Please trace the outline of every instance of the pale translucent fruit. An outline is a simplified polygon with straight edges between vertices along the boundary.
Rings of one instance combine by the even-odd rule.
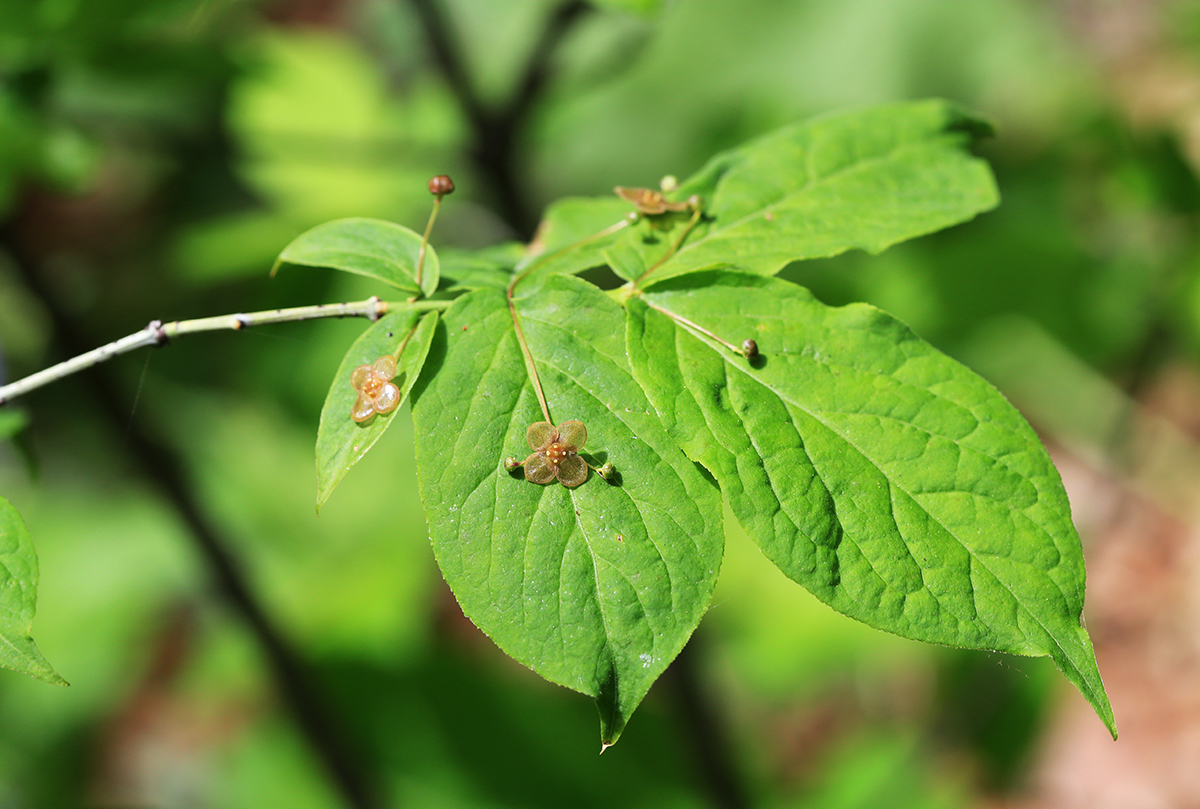
[[[556,478],[566,487],[575,487],[585,482],[588,476],[588,464],[578,456],[578,451],[587,440],[586,427],[579,421],[569,420],[556,427],[548,422],[538,422],[531,424],[527,431],[527,440],[533,452],[524,462],[525,477],[528,481],[539,484],[548,484]]]
[[[361,365],[355,368],[351,375],[351,384],[358,394],[351,413],[352,419],[358,423],[364,422],[376,414],[382,414],[390,412],[398,406],[401,398],[399,388],[390,381],[397,373],[396,360],[388,354],[380,357],[370,364]]]

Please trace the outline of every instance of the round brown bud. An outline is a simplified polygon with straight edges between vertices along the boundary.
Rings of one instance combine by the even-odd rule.
[[[751,339],[745,339],[742,344],[742,352],[747,359],[755,359],[759,354],[758,346],[755,340]]]
[[[428,183],[428,191],[435,196],[439,197],[453,193],[455,189],[454,183],[448,175],[439,175],[430,179]]]
[[[523,462],[515,457],[510,456],[505,458],[504,465],[505,469],[509,471],[513,471],[523,466]]]

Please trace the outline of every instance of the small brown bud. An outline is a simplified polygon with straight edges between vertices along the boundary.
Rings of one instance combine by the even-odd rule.
[[[760,355],[756,341],[752,339],[745,339],[742,344],[742,353],[746,358],[751,360],[756,358]]]
[[[430,179],[428,183],[428,189],[430,193],[439,198],[452,193],[455,189],[454,183],[448,175],[439,175]]]

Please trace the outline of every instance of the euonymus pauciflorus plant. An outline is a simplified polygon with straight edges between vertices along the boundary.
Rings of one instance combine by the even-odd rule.
[[[507,653],[545,677],[596,699],[604,746],[614,742],[653,682],[679,653],[708,607],[723,555],[722,496],[763,553],[787,575],[836,610],[876,628],[926,642],[1051,658],[1116,735],[1113,716],[1081,618],[1085,576],[1080,542],[1059,475],[1033,430],[997,390],[887,314],[865,303],[833,308],[775,274],[789,263],[858,248],[869,252],[964,221],[998,204],[992,174],[969,150],[988,125],[942,101],[924,101],[835,115],[797,124],[715,157],[691,179],[655,190],[620,187],[614,197],[565,199],[549,208],[533,244],[438,255],[423,236],[397,225],[358,218],[327,223],[300,236],[281,253],[276,269],[301,264],[364,274],[400,292],[392,299],[163,323],[0,390],[0,401],[117,353],[196,331],[316,317],[358,315],[375,321],[351,347],[332,381],[317,438],[318,506],[388,427],[401,400],[411,398],[420,488],[437,563],[466,615]],[[37,564],[25,530],[9,505],[0,501],[0,643],[0,665],[56,680],[30,638]],[[626,282],[607,292],[576,274],[603,265]],[[443,177],[430,185],[438,203],[454,187]]]

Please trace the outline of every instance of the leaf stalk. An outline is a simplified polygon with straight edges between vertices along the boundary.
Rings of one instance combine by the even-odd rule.
[[[747,352],[741,347],[735,345],[723,339],[704,327],[674,312],[654,304],[643,297],[643,302],[649,307],[661,313],[692,331],[702,334],[724,346],[734,353],[744,357],[747,356]]]

